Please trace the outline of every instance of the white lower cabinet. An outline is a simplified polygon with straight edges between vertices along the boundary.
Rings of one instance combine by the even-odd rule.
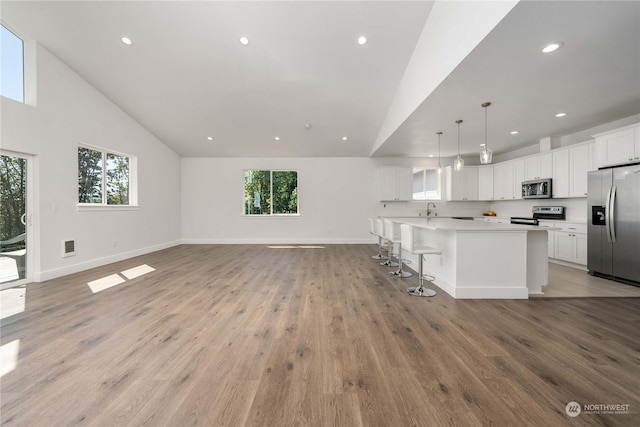
[[[557,259],[583,265],[587,265],[587,241],[586,224],[556,223],[556,227],[563,229],[555,231],[555,251],[554,258]]]

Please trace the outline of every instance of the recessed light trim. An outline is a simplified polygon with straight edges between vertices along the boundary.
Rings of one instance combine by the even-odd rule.
[[[512,135],[516,135],[520,132],[516,130],[512,131],[509,133]]]
[[[275,136],[274,139],[276,141],[280,141],[280,137],[279,136]]]
[[[241,36],[239,40],[242,45],[247,46],[249,43],[249,39],[245,36]]]
[[[341,139],[343,140],[341,141],[347,141],[348,139],[348,137],[347,136],[343,136]]]
[[[562,42],[554,42],[546,45],[542,50],[543,53],[551,53],[557,50],[564,45],[563,44]]]
[[[567,116],[567,113],[565,112],[560,112],[555,115],[555,117],[560,118]]]
[[[367,38],[364,36],[360,36],[357,41],[358,44],[361,45],[365,45],[367,42]]]
[[[208,141],[213,141],[213,137],[209,136],[207,138]]]
[[[132,45],[132,40],[129,38],[125,36],[124,35],[121,39],[122,43],[124,43],[126,45]]]

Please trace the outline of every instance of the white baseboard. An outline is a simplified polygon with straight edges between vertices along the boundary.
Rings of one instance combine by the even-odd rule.
[[[182,239],[181,244],[254,244],[277,245],[297,245],[336,244],[372,244],[377,245],[377,241],[369,239],[337,239],[332,239]]]
[[[559,259],[549,258],[549,262],[569,267],[584,271],[588,271],[587,266],[564,261]]]
[[[41,282],[86,270],[119,261],[161,250],[182,244],[179,240],[176,240],[121,253],[106,257],[94,259],[63,267],[39,272],[34,272],[33,277],[34,282]]]

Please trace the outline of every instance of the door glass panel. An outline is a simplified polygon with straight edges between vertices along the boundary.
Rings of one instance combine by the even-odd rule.
[[[27,251],[26,242],[26,221],[27,159],[6,155],[0,155],[0,284],[12,282],[25,279]]]

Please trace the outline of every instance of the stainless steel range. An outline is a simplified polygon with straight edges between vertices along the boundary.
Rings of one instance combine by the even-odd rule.
[[[540,219],[559,220],[565,220],[566,216],[565,207],[561,206],[534,206],[532,209],[532,217],[511,217],[511,223],[514,224],[533,225],[537,226]]]

